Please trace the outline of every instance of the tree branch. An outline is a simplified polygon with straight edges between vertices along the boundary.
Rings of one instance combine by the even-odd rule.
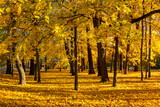
[[[156,10],[154,10],[138,18],[133,19],[132,18],[131,23],[135,23],[138,22],[143,19],[156,13],[160,13],[160,9]]]

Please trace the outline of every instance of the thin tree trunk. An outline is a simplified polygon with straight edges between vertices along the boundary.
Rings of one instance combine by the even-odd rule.
[[[34,69],[34,80],[37,81],[37,64],[35,62]]]
[[[77,65],[77,27],[75,25],[74,30],[74,47],[75,45],[74,49],[75,63],[75,90],[78,90],[78,78]]]
[[[74,66],[74,62],[73,57],[74,51],[73,50],[74,46],[73,48],[74,43],[71,37],[71,51],[70,64],[70,70],[72,71],[70,71],[72,74],[72,76],[75,75]]]
[[[145,39],[146,51],[146,57],[145,58],[147,62],[147,19],[145,17]],[[146,71],[145,78],[149,77],[147,76],[148,72],[148,65],[146,61]]]
[[[114,59],[113,61],[114,55],[113,51],[112,54],[112,56],[110,69],[110,73],[112,73],[113,65],[113,63]]]
[[[115,37],[115,52],[114,65],[114,72],[113,83],[113,87],[116,87],[117,85],[117,71],[118,57],[118,37]]]
[[[36,69],[38,73],[38,81],[36,82],[41,82],[40,73],[40,63],[39,58],[40,60],[39,55],[39,53],[37,49],[36,52]]]
[[[150,59],[151,55],[151,38],[152,34],[151,23],[151,16],[150,16],[149,29],[150,34],[149,37],[149,49],[148,62],[148,77],[151,77],[151,72],[150,67],[151,69],[150,61],[151,57]],[[152,9],[152,5],[151,3],[151,7]]]
[[[47,65],[47,55],[45,58],[45,71],[46,73],[48,68]]]
[[[85,69],[85,58],[80,59],[82,60],[81,63],[81,71],[84,71]]]
[[[34,75],[34,70],[35,69],[34,65],[35,67],[34,63],[34,59],[32,59],[34,58],[30,59],[30,71],[29,75]]]
[[[130,44],[127,44],[126,56],[125,67],[124,74],[128,74],[128,56],[129,52]]]

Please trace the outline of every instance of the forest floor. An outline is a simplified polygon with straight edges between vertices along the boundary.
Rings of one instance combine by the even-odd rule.
[[[140,81],[140,72],[131,72],[127,75],[118,73],[117,87],[112,87],[112,81],[113,73],[109,73],[110,82],[100,83],[101,78],[96,76],[97,74],[88,75],[87,71],[79,73],[79,91],[74,90],[74,76],[70,75],[69,70],[62,70],[62,73],[58,70],[50,70],[47,72],[41,71],[41,79],[42,77],[41,83],[37,83],[37,82],[33,80],[33,76],[27,74],[30,72],[26,72],[26,77],[27,85],[23,86],[17,85],[18,81],[18,73],[14,71],[14,76],[8,75],[9,74],[0,73],[0,106],[29,106],[59,106],[63,107],[74,106],[81,106],[86,107],[90,106],[107,107],[105,106],[112,107],[127,107],[125,106],[134,107],[156,107],[160,106],[160,72],[156,71],[152,72],[152,77],[144,80],[145,81]]]

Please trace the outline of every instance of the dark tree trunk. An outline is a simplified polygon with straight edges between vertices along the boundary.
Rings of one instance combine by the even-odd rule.
[[[113,65],[113,63],[114,59],[113,61],[114,53],[112,51],[112,56],[110,69],[110,73],[112,73]]]
[[[40,60],[39,55],[39,53],[37,49],[36,52],[36,69],[38,73],[38,81],[36,82],[41,82],[40,73],[40,63],[39,58]]]
[[[142,23],[142,33],[141,46],[141,52],[140,56],[141,70],[141,81],[143,81],[143,64],[142,60],[143,62],[142,56],[143,58],[143,38],[144,32],[143,19],[141,25]],[[143,8],[143,16],[144,14],[144,0],[143,0],[143,4],[142,2]]]
[[[151,30],[152,32],[151,25],[151,17],[150,15],[149,28],[149,34],[150,32],[149,39],[149,49],[148,62],[148,77],[151,77],[151,72],[150,68],[151,68],[150,62],[151,52],[151,38],[152,34]],[[152,8],[152,3],[151,5],[151,10]]]
[[[34,59],[30,59],[30,71],[29,75],[34,75],[34,68],[35,70],[34,63]]]
[[[81,65],[81,71],[84,71],[85,69],[85,58],[82,58]]]
[[[12,69],[11,64],[11,60],[9,59],[7,59],[7,65],[6,74],[12,74],[12,70],[11,67]]]
[[[138,71],[138,66],[137,63],[134,67],[134,71]]]
[[[146,46],[145,47],[146,51],[145,49],[146,53],[146,58],[145,56],[146,61],[147,61],[147,19],[145,17],[145,44]],[[148,63],[146,62],[146,67],[145,80],[148,76],[147,77],[148,72]]]
[[[115,51],[114,64],[114,72],[113,83],[113,87],[116,87],[117,85],[117,71],[118,57],[118,37],[115,37]]]
[[[24,71],[26,71],[25,67],[25,63],[23,58],[22,63],[22,64]]]
[[[93,67],[93,63],[92,56],[91,47],[89,43],[89,39],[86,41],[88,41],[87,45],[88,55],[89,69],[89,74],[95,74],[95,72]]]
[[[141,69],[141,81],[143,81],[143,64],[142,62],[143,58],[142,60],[143,52],[143,35],[144,31],[143,28],[143,19],[142,22],[142,33],[141,46],[141,52],[140,57]]]
[[[74,30],[74,47],[75,45],[74,49],[75,63],[75,90],[78,90],[78,78],[77,65],[77,27],[75,25]]]
[[[102,81],[109,81],[108,73],[107,69],[106,56],[106,50],[102,48],[103,56],[102,54],[103,58],[102,56],[104,70],[103,72],[104,74],[103,73],[104,77],[101,78],[103,78]]]
[[[45,71],[46,73],[48,68],[47,65],[47,57],[45,57]]]
[[[35,64],[34,67],[34,80],[37,81],[37,64]]]
[[[71,38],[72,39],[71,42],[71,51],[70,64],[70,73],[71,71],[72,75],[75,75],[74,66],[73,54],[74,54],[73,50],[74,46],[73,48],[74,42],[73,44],[73,39]]]

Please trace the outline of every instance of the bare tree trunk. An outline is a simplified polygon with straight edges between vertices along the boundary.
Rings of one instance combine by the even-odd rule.
[[[151,40],[152,34],[151,21],[152,20],[150,15],[150,17],[149,21],[150,19],[149,24],[149,34],[150,32],[149,39],[149,49],[148,62],[148,77],[151,77],[151,67],[150,63],[151,51]],[[152,8],[152,3],[151,5],[151,10]]]
[[[145,17],[145,42],[146,48],[145,46],[146,50],[146,57],[145,58],[147,62],[147,19]],[[145,78],[149,77],[147,76],[148,72],[148,65],[146,61],[146,71]]]
[[[114,59],[113,61],[114,55],[113,51],[112,53],[112,56],[110,69],[110,73],[112,73],[113,63]]]
[[[12,74],[12,72],[11,67],[12,69],[11,64],[11,59],[9,59],[11,58],[7,59],[7,65],[6,74]]]
[[[47,65],[47,55],[45,58],[45,71],[46,73],[48,68]]]
[[[125,67],[124,74],[128,74],[128,56],[129,52],[130,44],[127,44],[126,56]]]
[[[24,71],[26,71],[25,66],[24,58],[23,57],[22,64]]]
[[[34,68],[35,66],[34,71],[34,80],[37,81],[37,64],[35,62]]]
[[[75,25],[74,30],[74,47],[75,45],[74,49],[75,63],[75,90],[78,90],[78,77],[77,64],[77,27]]]
[[[143,54],[143,38],[144,32],[143,19],[141,23],[142,25],[142,33],[141,46],[141,52],[140,56],[141,70],[141,81],[143,81],[143,58],[142,60]],[[143,8],[143,16],[144,14],[144,0],[143,0],[143,4],[142,2]]]
[[[114,72],[113,83],[113,87],[116,87],[117,85],[117,71],[118,57],[118,37],[115,37],[115,52],[114,65]]]
[[[40,73],[40,63],[39,58],[40,60],[39,55],[39,53],[37,49],[36,52],[36,69],[38,72],[38,81],[36,82],[41,82]]]
[[[86,41],[88,41],[87,45],[88,55],[89,69],[89,74],[95,74],[95,72],[93,67],[93,63],[92,56],[91,47],[89,43],[89,39]]]
[[[29,75],[34,75],[34,68],[35,70],[34,63],[34,59],[32,59],[34,58],[30,59],[30,63],[31,61],[30,66],[30,71]]]

